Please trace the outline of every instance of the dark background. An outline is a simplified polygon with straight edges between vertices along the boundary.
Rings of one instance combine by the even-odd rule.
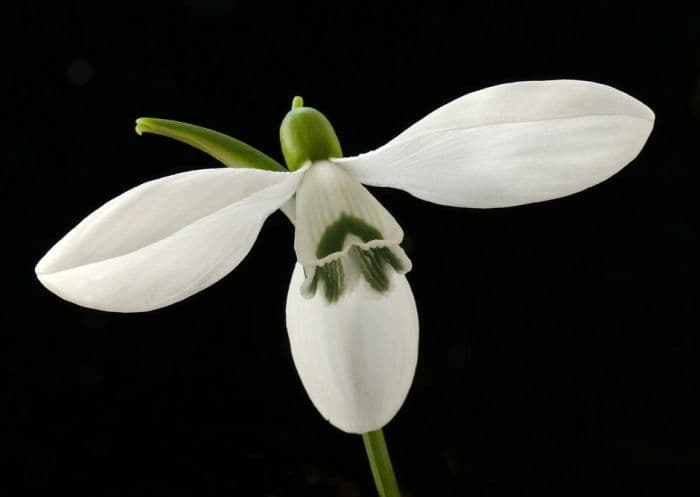
[[[534,79],[575,78],[607,83],[635,96],[657,112],[656,128],[639,158],[608,182],[569,198],[523,207],[483,211],[434,206],[398,191],[372,190],[403,225],[414,270],[409,274],[421,317],[420,357],[414,384],[403,409],[385,429],[401,486],[407,496],[687,496],[700,491],[698,303],[698,141],[700,105],[698,15],[685,4],[567,2],[549,3],[482,1],[461,10],[432,2],[423,5],[292,7],[230,1],[191,1],[159,3],[48,2],[5,8],[0,23],[6,37],[1,91],[4,104],[1,195],[4,224],[3,323],[0,341],[0,455],[8,496],[29,493],[106,495],[375,496],[360,438],[336,430],[319,416],[304,393],[291,361],[284,325],[284,300],[294,259],[292,227],[281,214],[270,217],[249,257],[229,276],[206,291],[169,308],[141,315],[118,315],[84,309],[62,301],[41,287],[32,272],[36,261],[73,225],[108,199],[144,181],[188,169],[217,166],[213,159],[181,144],[132,132],[138,116],[173,118],[228,132],[279,159],[278,126],[296,94],[330,117],[349,156],[375,148],[436,107],[467,92],[503,82]]]

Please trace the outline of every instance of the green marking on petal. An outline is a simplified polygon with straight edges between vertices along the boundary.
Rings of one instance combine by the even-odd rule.
[[[285,168],[275,160],[253,147],[237,139],[216,131],[186,123],[177,121],[153,118],[138,118],[136,122],[135,130],[140,135],[145,132],[168,137],[180,141],[196,148],[210,155],[229,167],[255,168],[264,170],[286,172]]]
[[[391,265],[394,270],[398,272],[403,272],[408,269],[396,254],[390,247],[380,247],[373,250],[379,251],[379,256],[390,265]]]
[[[389,247],[378,247],[367,249],[361,249],[354,246],[353,251],[363,276],[372,288],[382,294],[389,289],[390,280],[388,272],[389,266],[398,272],[404,270],[404,266],[399,259]]]
[[[357,217],[345,214],[342,214],[338,219],[327,227],[320,240],[316,252],[316,257],[320,259],[334,253],[342,250],[345,240],[348,235],[355,235],[364,242],[382,239],[382,233],[376,228],[370,225],[363,220]]]
[[[318,283],[320,275],[317,268],[314,274],[314,276],[309,284],[308,289],[307,289],[310,295],[315,295],[316,291],[317,291]],[[307,277],[306,270],[304,270],[305,276],[306,279]]]
[[[394,270],[401,273],[406,270],[405,265],[390,246],[368,248],[364,249],[354,246],[349,253],[349,259],[344,259],[346,263],[356,264],[362,276],[374,290],[380,293],[386,292],[390,286],[390,278],[389,271]],[[379,230],[358,217],[343,213],[336,221],[328,225],[319,242],[315,255],[320,259],[343,250],[346,238],[350,236],[355,236],[365,243],[375,240],[382,240],[382,234]],[[337,301],[342,295],[346,287],[345,274],[341,259],[337,259],[316,268],[315,273],[309,285],[308,290],[312,295],[316,293],[319,282],[323,282],[324,295],[329,303]]]
[[[329,303],[336,302],[343,293],[345,284],[345,276],[341,260],[334,260],[322,266],[317,267],[312,281],[309,290],[312,294],[316,292],[319,281],[323,281],[324,292],[324,296]]]
[[[357,257],[360,269],[364,278],[365,278],[372,288],[381,293],[385,292],[389,287],[389,280],[384,268],[384,263],[376,257],[376,254],[371,250],[363,250],[356,248],[354,248],[358,257]]]

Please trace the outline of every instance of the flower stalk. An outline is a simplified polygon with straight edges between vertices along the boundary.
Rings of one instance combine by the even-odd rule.
[[[363,440],[377,490],[380,497],[401,497],[388,450],[382,430],[378,430],[369,432],[362,434]]]

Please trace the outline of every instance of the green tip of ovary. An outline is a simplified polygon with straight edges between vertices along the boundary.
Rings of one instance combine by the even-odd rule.
[[[301,107],[304,105],[304,101],[302,97],[300,96],[295,96],[292,101],[292,105],[291,108],[294,109]]]

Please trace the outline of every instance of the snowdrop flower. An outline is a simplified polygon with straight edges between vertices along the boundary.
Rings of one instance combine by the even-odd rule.
[[[53,247],[35,267],[42,285],[66,300],[90,308],[120,312],[143,312],[173,304],[211,285],[232,271],[249,252],[267,216],[282,208],[295,222],[294,248],[297,259],[287,297],[287,326],[293,359],[307,393],[320,413],[339,429],[360,434],[379,429],[393,417],[405,399],[415,371],[418,343],[418,317],[415,301],[405,275],[412,265],[401,247],[404,232],[389,212],[365,189],[364,185],[399,188],[423,200],[455,207],[488,208],[513,206],[557,198],[580,191],[609,178],[637,156],[653,128],[654,114],[645,104],[611,87],[585,81],[563,80],[504,84],[465,95],[436,110],[375,151],[344,159],[336,134],[325,117],[296,98],[279,131],[288,171],[265,154],[225,135],[182,123],[152,119],[137,120],[137,131],[159,133],[185,142],[213,155],[231,168],[193,170],[147,182],[113,199],[88,216]]]

